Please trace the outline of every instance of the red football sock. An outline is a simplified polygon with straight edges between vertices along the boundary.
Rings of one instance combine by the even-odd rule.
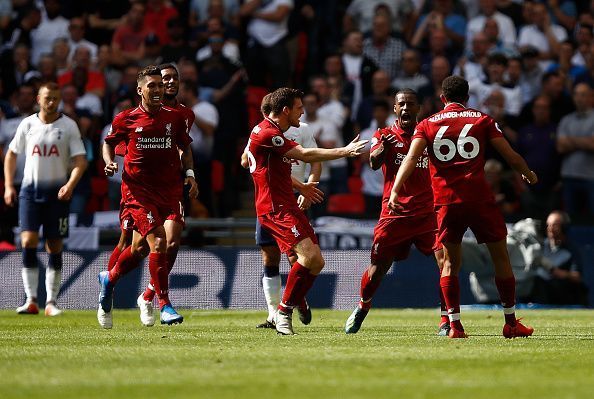
[[[108,267],[107,270],[110,271],[111,271],[117,262],[119,257],[121,253],[120,249],[117,245],[112,252],[109,259],[108,263]]]
[[[291,313],[293,308],[299,304],[303,299],[308,289],[313,283],[315,276],[312,278],[309,270],[295,261],[289,273],[286,284],[281,303],[279,304],[278,309],[286,313]]]
[[[310,273],[306,276],[306,282],[304,286],[303,293],[301,294],[300,292],[301,298],[299,302],[299,307],[303,309],[307,308],[305,298],[307,294],[313,285],[317,276]]]
[[[163,253],[150,253],[149,258],[149,269],[152,281],[154,281],[154,286],[156,294],[158,298],[160,308],[170,303],[168,295],[168,278],[167,255]]]
[[[460,320],[460,297],[459,280],[457,276],[444,276],[440,278],[440,285],[446,304],[451,327],[455,328],[460,331],[464,331],[463,327]]]
[[[128,246],[120,255],[115,265],[109,272],[109,281],[115,284],[119,279],[119,278],[128,273],[134,269],[139,266],[143,258],[138,254],[134,255],[131,251],[131,246]]]
[[[449,318],[448,318],[446,302],[442,291],[440,287],[439,291],[440,301],[440,312],[441,318],[440,325],[444,324],[449,322]]]
[[[371,301],[380,284],[382,279],[373,280],[369,275],[367,268],[363,274],[361,278],[360,289],[360,299],[359,306],[364,309],[371,309]]]
[[[149,284],[146,288],[143,294],[143,296],[144,300],[149,301],[153,301],[155,294],[155,285],[153,280],[151,276],[151,278]],[[167,254],[168,264],[167,262],[168,270],[168,274],[170,274],[176,259],[177,255],[177,251],[173,251],[175,252],[169,253]]]
[[[501,302],[503,307],[505,322],[513,326],[516,324],[515,307],[515,277],[513,276],[508,278],[495,278],[495,282],[499,293]]]

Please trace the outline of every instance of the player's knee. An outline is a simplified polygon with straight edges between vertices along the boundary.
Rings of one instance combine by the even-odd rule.
[[[309,259],[309,263],[310,269],[313,274],[318,274],[323,269],[325,265],[325,261],[321,254],[322,253],[318,253],[313,256]]]
[[[265,267],[272,267],[276,266],[277,268],[280,263],[280,252],[266,249],[262,247],[262,253],[263,263]]]
[[[175,254],[179,251],[179,247],[180,247],[179,241],[170,241],[172,242],[167,242],[166,249],[167,254]]]
[[[62,252],[57,252],[59,253],[50,253],[49,256],[48,263],[48,267],[55,270],[62,270],[63,262]]]
[[[28,248],[24,247],[22,252],[23,264],[25,268],[37,268],[38,266],[37,255],[37,248]]]
[[[166,253],[167,249],[167,242],[165,237],[155,237],[154,242],[154,248],[155,252],[160,253]]]

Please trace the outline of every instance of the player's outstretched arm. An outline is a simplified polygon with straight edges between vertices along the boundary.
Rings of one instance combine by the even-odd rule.
[[[16,202],[17,197],[17,193],[14,184],[14,179],[16,168],[17,160],[17,156],[14,152],[9,149],[6,154],[4,162],[4,179],[5,183],[4,198],[5,203],[9,206],[13,206]]]
[[[72,158],[73,167],[68,181],[65,185],[61,187],[58,193],[58,199],[64,201],[68,201],[71,199],[74,189],[82,177],[87,167],[88,164],[85,153],[81,155],[77,155]]]
[[[344,147],[330,149],[318,148],[305,148],[299,145],[286,152],[285,155],[289,158],[301,160],[308,163],[315,162],[319,162],[337,159],[345,157],[355,157],[360,155],[363,151],[368,140],[359,140],[359,136],[357,135],[354,140]]]
[[[525,161],[509,144],[505,138],[501,137],[490,139],[491,144],[495,149],[515,171],[521,174],[523,180],[532,185],[537,183],[538,179],[537,175],[529,167]]]
[[[406,181],[412,174],[414,171],[419,158],[423,153],[427,145],[426,139],[420,138],[415,138],[412,142],[409,150],[402,162],[398,170],[391,192],[390,198],[388,204],[388,208],[392,211],[398,211],[401,207],[398,203],[398,193]]]
[[[322,202],[324,195],[322,191],[316,187],[320,183],[316,181],[309,181],[306,183],[304,183],[295,178],[296,177],[291,176],[292,183],[292,187],[299,192],[304,199],[311,203],[318,203]]]
[[[102,154],[105,165],[104,171],[107,176],[113,176],[118,170],[118,164],[114,161],[115,155],[115,151],[113,147],[109,144],[105,142],[102,147]]]

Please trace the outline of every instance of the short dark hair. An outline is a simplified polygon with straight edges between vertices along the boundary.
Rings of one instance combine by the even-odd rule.
[[[141,85],[141,82],[146,78],[144,77],[153,76],[157,76],[161,77],[161,69],[158,67],[154,65],[149,65],[141,70],[138,74],[137,77],[137,84]]]
[[[404,94],[411,95],[415,96],[417,103],[419,103],[419,98],[418,94],[415,90],[408,88],[403,88],[399,90],[398,90],[395,95],[394,98],[396,104],[397,98],[397,96],[400,94]]]
[[[508,58],[503,54],[499,52],[496,52],[489,55],[488,55],[487,59],[487,63],[490,64],[494,64],[498,65],[507,66],[508,64]]]
[[[462,103],[468,100],[469,88],[468,81],[459,76],[453,75],[445,78],[442,83],[442,94],[448,101],[453,102],[458,102]]]
[[[304,95],[301,90],[285,87],[283,87],[276,90],[269,95],[270,110],[273,114],[277,115],[281,113],[284,107],[292,108],[294,105],[295,99],[299,98],[300,100]]]
[[[50,91],[53,91],[60,90],[59,84],[53,81],[49,81],[51,82],[46,82],[41,84],[38,90],[38,92],[42,90],[41,89],[45,88]]]
[[[266,115],[266,116],[270,114],[271,110],[270,97],[270,93],[269,93],[265,95],[262,100],[260,109],[262,114]]]
[[[170,63],[163,63],[165,64],[160,64],[158,67],[161,71],[165,69],[173,69],[177,71],[177,67],[174,64]]]

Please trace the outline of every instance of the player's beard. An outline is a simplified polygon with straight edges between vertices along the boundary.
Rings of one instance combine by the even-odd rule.
[[[171,101],[175,100],[177,96],[177,91],[176,93],[172,95],[164,92],[163,99],[167,101]]]

